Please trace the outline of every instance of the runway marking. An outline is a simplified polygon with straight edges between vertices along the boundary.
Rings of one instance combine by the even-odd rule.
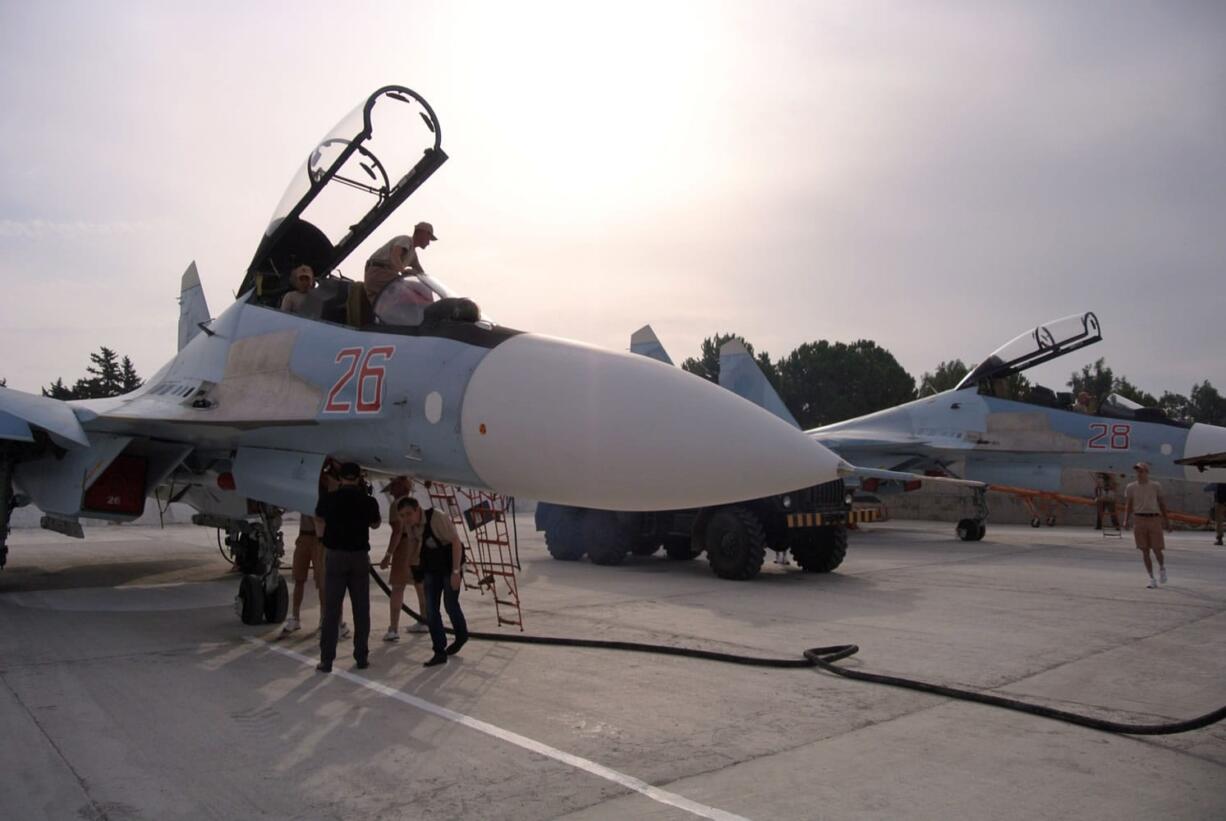
[[[747,818],[696,802],[677,794],[656,787],[642,780],[592,761],[569,753],[527,737],[441,706],[348,671],[334,668],[332,675],[439,717],[448,720],[607,780],[659,802],[688,812],[700,817],[722,821],[749,821]],[[292,650],[259,639],[248,637],[249,642],[313,667],[318,660]]]

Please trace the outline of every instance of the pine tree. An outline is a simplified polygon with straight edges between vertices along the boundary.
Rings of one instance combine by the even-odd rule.
[[[120,380],[121,380],[120,393],[127,393],[135,390],[143,385],[143,380],[139,377],[131,360],[126,355],[122,358]]]
[[[43,396],[63,400],[73,399],[76,398],[74,391],[65,385],[62,378],[58,378],[55,382],[48,386],[41,389]]]

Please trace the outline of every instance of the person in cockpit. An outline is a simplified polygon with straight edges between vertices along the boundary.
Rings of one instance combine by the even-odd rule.
[[[315,285],[314,271],[310,265],[301,264],[294,267],[290,273],[290,282],[292,289],[283,296],[280,305],[280,310],[288,313],[301,314],[305,305],[306,296]]]
[[[379,295],[388,284],[399,276],[425,274],[418,258],[417,249],[426,249],[431,242],[437,240],[431,224],[427,222],[419,222],[415,227],[412,236],[400,235],[395,237],[372,254],[366,264],[364,276],[364,287],[367,299],[372,307],[375,304]]]

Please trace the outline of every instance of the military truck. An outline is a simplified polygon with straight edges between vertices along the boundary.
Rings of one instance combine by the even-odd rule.
[[[539,502],[535,517],[536,530],[543,532],[548,551],[556,560],[575,561],[586,555],[593,564],[617,565],[628,555],[651,556],[662,547],[669,560],[690,561],[705,552],[712,571],[721,578],[746,581],[759,573],[768,549],[790,552],[795,562],[806,572],[829,572],[841,565],[847,550],[847,524],[857,518],[851,509],[851,494],[840,479],[784,494],[716,507],[656,512],[628,512],[587,509]]]

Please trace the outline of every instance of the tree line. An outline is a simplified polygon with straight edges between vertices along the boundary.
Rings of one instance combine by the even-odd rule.
[[[112,397],[127,393],[140,387],[143,382],[128,356],[119,357],[115,350],[102,345],[97,353],[90,353],[90,363],[86,368],[86,375],[76,380],[71,387],[65,384],[63,378],[58,378],[51,384],[41,389],[43,396],[59,399],[86,399]]]
[[[849,344],[822,340],[802,344],[786,356],[774,361],[766,352],[755,353],[753,345],[738,334],[719,333],[702,341],[699,356],[686,359],[681,368],[716,383],[719,378],[719,348],[733,337],[741,341],[804,430],[860,416],[954,388],[974,368],[957,359],[941,362],[930,372],[924,372],[917,383],[890,352],[870,340],[858,340]],[[1161,408],[1172,419],[1226,426],[1226,401],[1208,380],[1193,386],[1187,396],[1165,391],[1159,398],[1138,388],[1123,375],[1116,375],[1102,358],[1070,375],[1067,385],[1074,396],[1084,390],[1091,396],[1091,407],[1096,408],[1114,392],[1146,407]],[[1006,398],[1025,400],[1033,386],[1023,374],[1016,374],[1006,379]]]

